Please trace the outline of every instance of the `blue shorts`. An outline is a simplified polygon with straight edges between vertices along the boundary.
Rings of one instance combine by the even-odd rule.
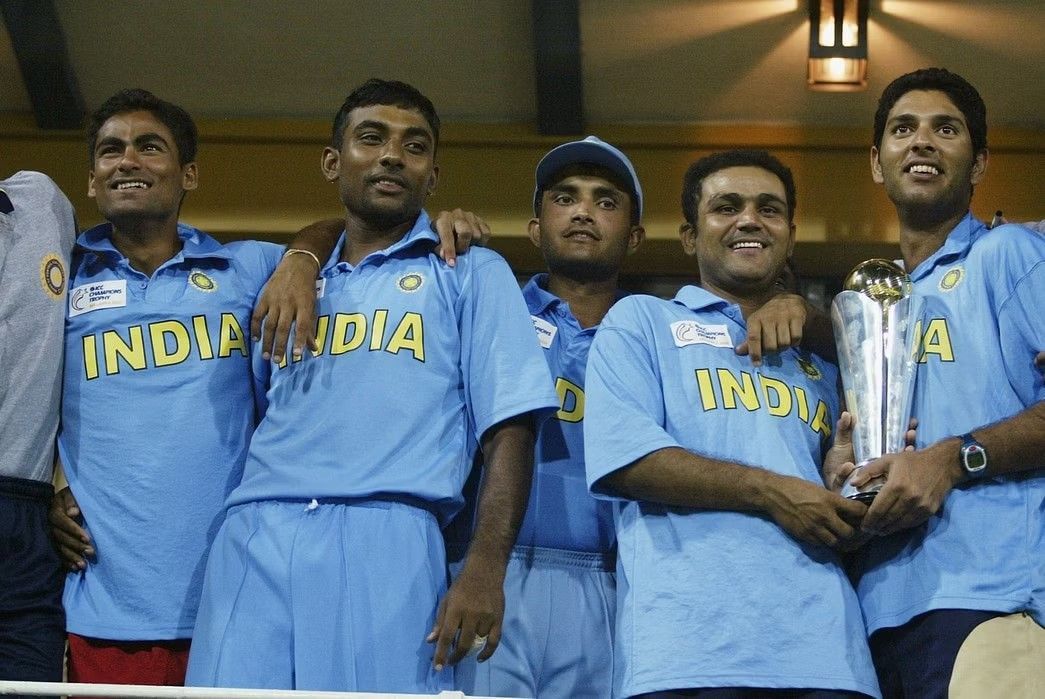
[[[9,680],[61,682],[65,637],[65,620],[61,599],[64,576],[59,559],[48,536],[47,511],[54,491],[50,484],[30,480],[0,476],[0,603],[0,678]]]
[[[887,699],[946,699],[958,651],[971,632],[981,623],[1006,614],[999,612],[951,609],[942,609],[921,614],[902,626],[877,630],[870,638],[870,645],[883,697]]]
[[[365,500],[326,502],[272,501],[249,503],[231,508],[216,538],[209,557],[186,678],[186,685],[284,689],[433,693],[452,688],[452,670],[436,673],[432,666],[433,646],[424,642],[433,625],[438,601],[447,589],[444,543],[435,517],[425,509],[398,501]]]
[[[610,696],[613,678],[612,646],[616,607],[614,562],[599,554],[517,546],[512,553],[504,584],[506,605],[500,645],[490,659],[479,665],[472,655],[459,663],[457,669],[457,689],[470,695],[517,697],[559,697],[603,699]]]

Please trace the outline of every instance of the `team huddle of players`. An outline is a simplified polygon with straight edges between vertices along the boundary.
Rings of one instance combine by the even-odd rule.
[[[42,275],[48,304],[37,316],[65,318],[58,459],[68,481],[50,505],[51,531],[68,571],[59,609],[54,575],[39,592],[50,621],[37,627],[37,656],[0,666],[11,677],[51,679],[67,631],[70,681],[430,693],[456,688],[476,695],[560,697],[930,697],[978,684],[1028,681],[1017,669],[1042,653],[1045,618],[1045,384],[1033,358],[1045,344],[1045,237],[1015,224],[988,229],[968,212],[972,191],[987,167],[986,110],[977,91],[956,73],[928,68],[899,77],[881,95],[871,153],[872,177],[884,185],[900,219],[902,255],[928,317],[916,388],[917,449],[881,458],[857,477],[888,479],[870,507],[835,492],[855,467],[823,316],[778,285],[794,247],[796,193],[791,171],[766,151],[730,150],[694,161],[682,183],[681,245],[699,274],[670,301],[620,292],[621,261],[642,244],[643,189],[627,155],[595,136],[559,145],[538,162],[529,235],[548,267],[521,289],[499,255],[468,244],[486,225],[460,212],[431,221],[422,206],[438,182],[439,119],[429,99],[407,84],[372,79],[352,92],[337,114],[321,166],[345,206],[345,220],[306,228],[287,249],[258,241],[223,244],[177,219],[184,195],[197,186],[196,129],[185,111],[142,90],[122,90],[91,116],[89,192],[107,222],[78,235],[67,277],[60,253]],[[46,179],[21,173],[2,184],[16,206],[12,225],[69,233],[68,203]],[[990,668],[962,657],[994,626],[1017,647]],[[17,219],[22,192],[35,192],[54,219]],[[41,472],[0,480],[0,493],[45,477]]]

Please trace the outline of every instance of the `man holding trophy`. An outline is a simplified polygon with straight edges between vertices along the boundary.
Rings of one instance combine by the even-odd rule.
[[[988,160],[985,106],[977,90],[961,77],[942,69],[924,69],[902,76],[888,86],[879,100],[871,158],[873,180],[883,185],[898,214],[904,268],[925,306],[918,333],[913,413],[918,420],[917,451],[888,454],[862,468],[851,484],[865,490],[873,479],[886,479],[863,520],[863,529],[879,534],[860,554],[858,591],[885,697],[1032,696],[1045,684],[1041,674],[1045,655],[1045,423],[1045,386],[1034,356],[1045,344],[1045,238],[1024,226],[1005,224],[990,230],[968,212],[973,188],[984,176]],[[994,658],[978,654],[986,646]]]
[[[820,468],[838,413],[837,370],[818,356],[791,347],[766,356],[759,367],[733,349],[747,333],[751,313],[776,293],[775,285],[793,248],[795,189],[790,171],[765,151],[728,151],[696,161],[682,183],[685,223],[679,230],[685,252],[696,257],[700,286],[684,286],[671,302],[639,294],[618,301],[604,319],[591,347],[586,373],[585,458],[589,488],[595,496],[617,501],[617,635],[614,642],[614,696],[812,697],[879,696],[857,597],[833,549],[857,538],[867,506],[823,487],[843,472],[849,444],[846,429]]]

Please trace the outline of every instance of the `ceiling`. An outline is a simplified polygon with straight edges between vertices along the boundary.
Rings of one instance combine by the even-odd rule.
[[[182,105],[198,118],[257,117],[329,118],[349,90],[370,76],[393,77],[413,83],[432,98],[445,122],[532,123],[538,118],[532,0],[351,0],[221,0],[44,0],[53,6],[65,37],[70,67],[88,111],[122,87],[141,86]],[[804,86],[808,25],[805,0],[579,0],[579,15],[583,119],[596,124],[727,122],[864,126],[879,91],[896,75],[924,65],[943,65],[964,74],[984,93],[991,125],[1045,129],[1045,3],[1041,0],[871,0],[869,88],[864,92],[843,94],[811,92]],[[0,112],[29,113],[33,107],[6,28],[0,28]],[[34,0],[0,0],[0,5],[32,5]]]

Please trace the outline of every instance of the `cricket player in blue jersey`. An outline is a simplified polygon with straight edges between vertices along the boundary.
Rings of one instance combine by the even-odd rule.
[[[57,495],[51,518],[82,512],[83,529],[70,534],[59,527],[54,534],[65,557],[75,568],[67,577],[64,598],[69,636],[69,677],[72,681],[159,684],[182,684],[208,546],[220,522],[225,498],[238,482],[256,417],[249,349],[249,317],[258,292],[279,259],[280,247],[268,243],[236,243],[223,246],[199,230],[177,222],[181,202],[197,186],[196,127],[187,112],[143,90],[125,90],[108,99],[91,117],[87,135],[91,165],[87,190],[107,222],[80,235],[73,255],[66,321],[62,421],[58,444],[69,486]]]
[[[537,168],[533,218],[529,224],[529,237],[541,251],[549,272],[532,277],[523,290],[537,336],[554,379],[560,407],[554,418],[543,422],[537,435],[534,478],[525,518],[509,564],[505,583],[506,611],[499,651],[484,664],[468,658],[457,667],[457,687],[468,694],[523,697],[609,697],[612,678],[612,640],[615,610],[613,570],[615,549],[611,505],[591,498],[585,485],[583,448],[584,380],[588,351],[601,319],[622,293],[617,286],[621,263],[641,242],[645,234],[641,224],[642,190],[633,166],[623,152],[593,136],[556,147],[544,156]],[[467,522],[449,539],[469,539]]]
[[[774,287],[793,248],[795,192],[790,170],[763,151],[732,151],[703,158],[689,168],[683,186],[684,225],[679,229],[685,252],[696,257],[701,285],[683,287],[671,301],[636,295],[619,301],[604,318],[589,353],[584,440],[587,477],[592,494],[616,503],[618,613],[615,646],[614,696],[807,697],[879,696],[857,598],[833,549],[856,539],[866,505],[843,498],[825,487],[843,475],[852,452],[843,438],[824,460],[838,413],[837,370],[818,356],[792,347],[768,356],[758,368],[733,350],[747,334],[746,318],[775,293]]]
[[[345,209],[345,233],[321,272],[316,350],[275,364],[254,356],[259,377],[271,377],[265,416],[253,437],[242,482],[228,498],[229,512],[211,550],[189,666],[188,683],[200,685],[431,693],[452,687],[452,664],[485,640],[481,657],[492,655],[500,636],[505,566],[524,511],[530,483],[535,418],[558,404],[516,281],[502,258],[484,249],[472,250],[451,267],[440,262],[423,203],[437,183],[438,118],[430,101],[409,85],[372,79],[351,93],[335,117],[332,144],[323,152],[322,173],[337,186]],[[460,506],[462,486],[478,447],[483,451],[488,474],[480,500],[477,531],[462,572],[447,592],[442,526]]]
[[[859,593],[884,694],[893,697],[994,696],[1038,696],[1045,685],[1045,386],[1034,356],[1045,344],[1045,237],[1023,226],[1008,224],[989,229],[968,212],[974,186],[983,179],[988,162],[986,108],[977,90],[958,74],[931,67],[898,77],[882,92],[875,118],[870,162],[874,181],[883,185],[898,214],[902,256],[917,293],[926,298],[913,411],[919,422],[918,451],[885,457],[865,469],[859,482],[885,474],[889,477],[865,517],[864,528],[882,534],[868,545],[860,563]]]

